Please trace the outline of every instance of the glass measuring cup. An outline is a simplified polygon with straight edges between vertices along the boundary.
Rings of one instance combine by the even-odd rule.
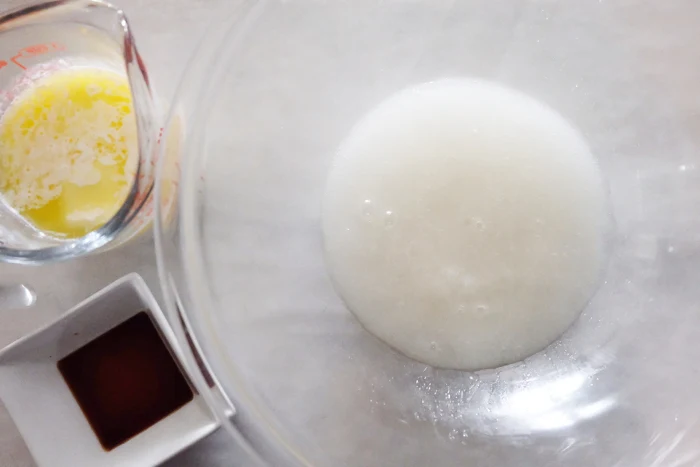
[[[66,238],[48,233],[37,228],[0,194],[0,261],[19,263],[37,263],[72,258],[107,246],[112,247],[125,242],[149,226],[152,215],[151,194],[154,182],[154,153],[159,127],[155,115],[148,74],[136,47],[129,25],[122,11],[110,4],[97,0],[57,0],[35,4],[0,15],[0,128],[3,116],[17,99],[43,79],[61,71],[81,67],[88,67],[115,72],[127,78],[136,125],[137,141],[137,154],[127,154],[131,164],[127,177],[131,177],[127,195],[112,217],[102,225],[77,238]]]

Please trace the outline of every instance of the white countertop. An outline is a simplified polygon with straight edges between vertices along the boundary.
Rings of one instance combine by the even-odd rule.
[[[46,324],[77,303],[123,275],[135,271],[142,275],[158,299],[161,294],[156,271],[153,237],[149,236],[117,250],[67,263],[40,267],[25,267],[0,264],[0,283],[25,283],[37,291],[38,301],[32,308],[22,310],[0,309],[0,348]],[[137,40],[137,45],[147,65],[157,93],[166,106],[173,96],[179,77],[198,41],[217,11],[235,4],[237,0],[112,0],[126,12]],[[220,466],[242,465],[241,458],[230,438],[223,430],[219,431],[165,464],[169,466]],[[0,467],[29,467],[35,465],[27,448],[4,407],[0,401]],[[31,0],[4,0],[0,6],[0,12],[33,2]]]

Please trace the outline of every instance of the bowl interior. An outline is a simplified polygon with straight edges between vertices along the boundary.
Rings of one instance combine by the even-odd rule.
[[[699,435],[700,401],[696,398],[700,292],[694,283],[699,269],[700,121],[697,117],[700,58],[688,51],[700,7],[691,2],[587,2],[448,0],[362,2],[269,1],[241,11],[211,30],[219,47],[208,41],[193,59],[173,112],[184,132],[177,236],[179,263],[168,263],[181,304],[208,363],[239,410],[239,418],[253,445],[276,446],[299,462],[316,465],[633,466],[696,462],[699,454],[691,441]],[[325,266],[320,226],[321,199],[333,155],[354,124],[384,98],[405,86],[450,77],[477,77],[518,89],[557,110],[584,135],[606,178],[615,226],[604,282],[575,325],[556,344],[518,364],[476,373],[435,369],[404,357],[364,331],[335,292]]]

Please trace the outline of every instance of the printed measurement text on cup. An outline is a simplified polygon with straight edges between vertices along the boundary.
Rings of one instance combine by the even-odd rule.
[[[52,43],[38,44],[26,47],[18,51],[17,54],[7,59],[0,59],[0,70],[13,64],[26,71],[26,66],[22,63],[23,59],[42,55],[47,53],[66,50],[65,45],[57,42],[50,42]]]

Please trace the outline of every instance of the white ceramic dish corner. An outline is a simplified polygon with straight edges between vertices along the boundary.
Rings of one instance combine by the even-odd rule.
[[[141,311],[146,310],[175,354],[175,358],[180,360],[178,347],[174,336],[159,306],[143,280],[138,274],[130,274],[118,280],[73,308],[55,321],[34,333],[19,340],[0,351],[0,396],[26,442],[39,467],[112,466],[147,467],[159,464],[209,434],[218,427],[218,423],[199,396],[195,395],[192,401],[146,430],[110,451],[104,450],[58,370],[56,362]]]

